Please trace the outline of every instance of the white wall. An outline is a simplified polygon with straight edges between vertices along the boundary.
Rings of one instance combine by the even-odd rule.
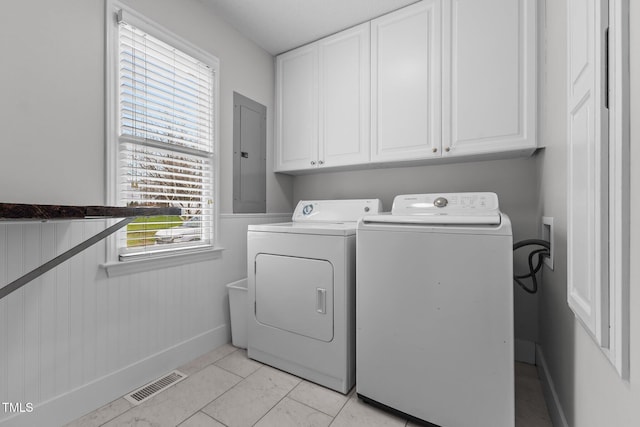
[[[108,279],[99,264],[105,261],[105,246],[103,241],[0,301],[0,402],[30,402],[36,405],[34,412],[14,419],[0,409],[0,425],[59,425],[127,392],[209,349],[229,340],[226,283],[246,276],[246,230],[247,224],[287,220],[280,216],[221,216],[219,239],[225,250],[219,259]],[[0,20],[0,94],[0,202],[100,205],[105,203],[104,72],[105,1],[69,0],[17,0],[4,2]],[[221,212],[232,212],[232,138],[233,90],[268,106],[268,153],[273,142],[274,58],[241,35],[196,0],[126,0],[127,4],[219,58],[221,63],[220,82]],[[105,226],[103,221],[43,223],[0,223],[0,287]],[[292,178],[267,173],[267,208],[269,212],[291,212]]]
[[[20,1],[3,2],[3,11],[0,15],[0,50],[3,56],[0,77],[0,202],[104,204],[104,3],[99,1],[70,0],[58,2],[32,0]]]
[[[40,0],[18,0],[3,3],[3,11],[0,15],[0,48],[3,55],[3,65],[0,69],[0,130],[0,201],[21,203],[82,204],[105,204],[104,137],[104,42],[105,22],[103,1],[67,0],[52,2]],[[238,92],[266,106],[268,115],[267,142],[267,212],[291,212],[291,177],[272,174],[272,160],[274,96],[274,58],[223,21],[197,0],[124,0],[127,4],[181,36],[218,57],[221,61],[220,84],[221,212],[232,212],[232,140],[233,91]]]
[[[510,216],[513,224],[514,241],[539,237],[538,186],[536,162],[534,158],[514,159],[427,166],[366,170],[351,172],[337,172],[298,176],[294,180],[293,198],[296,203],[301,199],[360,198],[381,198],[384,210],[391,210],[394,195],[403,194],[439,192],[492,191],[498,194],[501,209]],[[528,360],[533,357],[533,344],[538,338],[537,323],[538,297],[525,292],[515,285],[515,338],[527,344],[524,348],[516,346],[517,356],[520,360]],[[519,272],[524,272],[526,263],[526,251],[517,254],[518,261],[515,265]],[[528,356],[521,351],[528,352]]]
[[[546,62],[543,66],[541,136],[547,147],[538,160],[540,183],[540,208],[544,215],[555,217],[556,237],[555,271],[545,269],[540,302],[540,350],[544,358],[543,373],[551,384],[555,395],[549,394],[552,417],[556,426],[593,427],[609,426],[626,427],[640,426],[640,377],[637,372],[640,365],[640,315],[640,294],[636,293],[640,279],[640,267],[636,261],[640,256],[640,225],[637,220],[640,216],[640,170],[636,167],[640,162],[638,143],[640,135],[640,124],[634,119],[640,110],[640,53],[640,4],[631,0],[630,26],[631,30],[631,225],[631,322],[630,329],[631,373],[629,382],[621,380],[607,359],[573,315],[566,302],[566,149],[567,121],[566,106],[566,1],[546,1]]]

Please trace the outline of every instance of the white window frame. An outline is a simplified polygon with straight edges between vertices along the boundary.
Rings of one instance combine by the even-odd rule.
[[[629,0],[570,0],[568,10],[568,97],[569,105],[568,142],[568,189],[567,224],[568,236],[567,295],[568,305],[623,379],[629,379],[629,270],[630,266],[629,225],[630,220],[629,99]],[[572,66],[577,70],[583,63],[572,64],[574,42],[571,38],[571,26],[585,24],[572,15],[572,5],[586,8],[588,43],[578,39],[574,48],[588,52],[589,60],[579,74],[580,78],[591,78],[591,99],[588,92],[572,93]],[[589,107],[590,102],[593,114],[590,119],[595,123],[588,139],[573,139],[571,128],[572,113],[585,106]],[[587,226],[574,229],[573,194],[584,194],[587,199],[587,208],[590,212]],[[572,147],[573,143],[582,145],[590,152],[589,165],[585,166],[579,157],[574,157]],[[574,168],[588,167],[593,181],[586,183],[572,177]],[[586,259],[578,258],[571,262],[580,250]],[[608,28],[608,45],[605,39],[604,28]],[[608,95],[608,111],[603,107]],[[584,246],[585,235],[592,236]],[[582,85],[580,91],[590,87]],[[575,58],[584,59],[579,53]],[[580,211],[575,216],[580,220]]]
[[[178,248],[154,254],[148,254],[143,257],[133,257],[122,262],[119,255],[117,236],[111,236],[107,241],[107,261],[104,265],[109,276],[114,276],[152,269],[162,266],[167,267],[219,257],[222,249],[218,244],[219,206],[220,195],[219,186],[219,74],[220,66],[218,58],[203,50],[116,0],[107,0],[105,13],[106,19],[105,96],[106,100],[106,205],[117,205],[119,201],[118,151],[119,147],[119,104],[118,15],[124,15],[127,23],[203,62],[214,70],[214,100],[212,172],[213,188],[213,202],[214,206],[211,244],[195,248]]]

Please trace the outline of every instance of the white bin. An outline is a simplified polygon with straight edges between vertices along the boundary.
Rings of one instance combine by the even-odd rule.
[[[248,342],[248,334],[247,307],[248,301],[247,278],[226,285],[229,293],[231,331],[232,337],[232,344],[236,347],[246,349]]]

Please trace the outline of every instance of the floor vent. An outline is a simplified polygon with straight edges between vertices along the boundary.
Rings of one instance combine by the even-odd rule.
[[[125,399],[135,405],[138,405],[159,393],[174,384],[186,378],[186,375],[176,370],[151,383],[144,386],[125,396]]]

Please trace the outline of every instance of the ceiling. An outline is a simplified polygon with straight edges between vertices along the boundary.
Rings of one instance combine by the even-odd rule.
[[[418,0],[199,0],[204,4],[214,9],[217,15],[271,54],[275,55],[369,20],[417,1]]]

